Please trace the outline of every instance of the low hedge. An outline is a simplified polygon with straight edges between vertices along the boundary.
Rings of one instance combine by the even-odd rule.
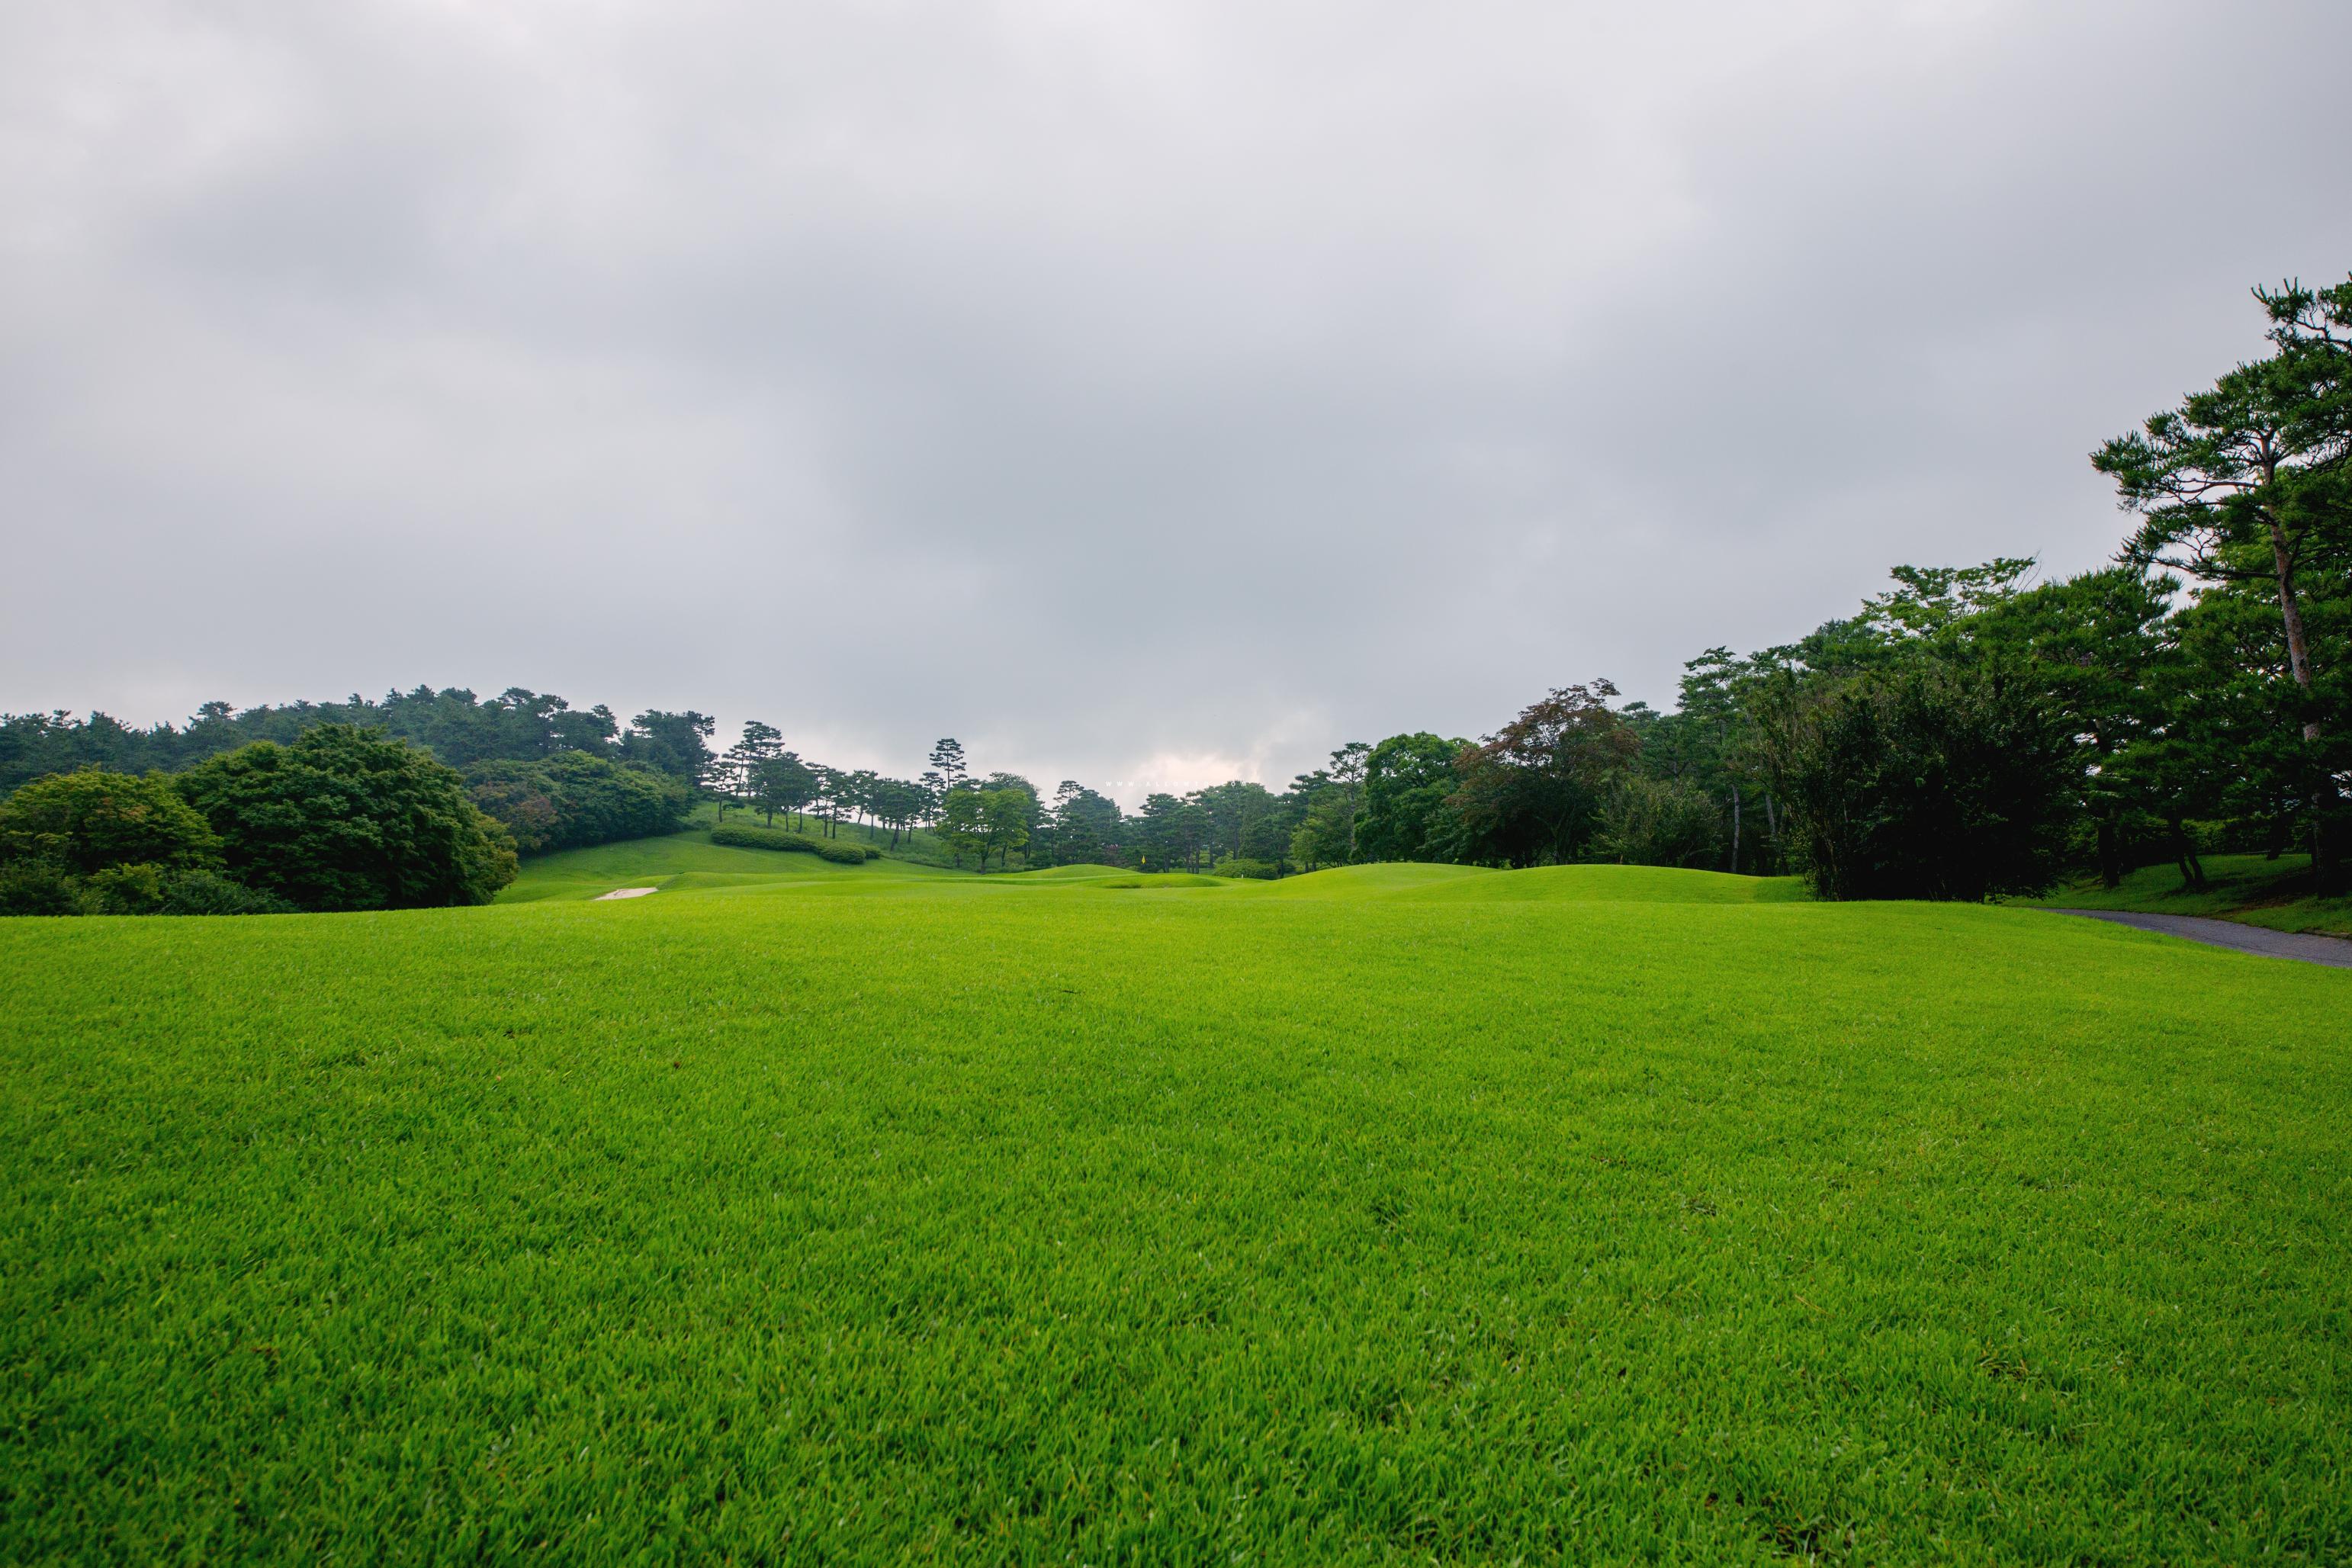
[[[815,838],[782,829],[748,826],[722,826],[712,828],[710,837],[715,845],[776,851],[809,853],[831,863],[856,865],[879,857],[879,850],[859,844]]]

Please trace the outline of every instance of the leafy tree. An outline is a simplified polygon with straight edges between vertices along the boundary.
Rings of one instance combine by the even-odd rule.
[[[1121,811],[1116,802],[1071,780],[1064,780],[1057,789],[1051,815],[1054,864],[1118,864],[1123,839]]]
[[[1208,845],[1213,856],[1222,858],[1240,858],[1260,853],[1276,859],[1286,853],[1287,833],[1277,829],[1282,808],[1276,796],[1259,783],[1236,780],[1207,787],[1193,793],[1208,816]]]
[[[1970,620],[1953,622],[1948,635],[2007,658],[2041,691],[2047,706],[2064,716],[2076,743],[2081,813],[2092,824],[2094,856],[2105,886],[2115,888],[2128,868],[2130,826],[2136,814],[2158,802],[2133,782],[2153,776],[2125,763],[2135,753],[2171,731],[2177,741],[2184,731],[2168,722],[2164,692],[2172,683],[2160,673],[2179,658],[2179,645],[2166,621],[2180,583],[2170,576],[2152,578],[2134,567],[2113,567],[2015,595]],[[2159,791],[2162,801],[2174,799],[2179,791]]]
[[[794,752],[787,750],[766,755],[752,764],[748,788],[748,799],[753,808],[762,811],[770,826],[778,813],[799,814],[816,795],[819,783],[816,773]]]
[[[1348,863],[1355,814],[1346,787],[1328,783],[1311,795],[1310,802],[1298,826],[1294,829],[1288,847],[1289,856],[1302,869],[1312,872],[1324,867]]]
[[[160,773],[140,776],[88,767],[26,784],[0,804],[0,914],[241,913],[280,907],[220,877],[221,842]]]
[[[1198,869],[1206,841],[1209,816],[1199,802],[1161,793],[1148,795],[1131,835],[1139,868],[1150,870]]]
[[[987,776],[981,787],[987,792],[1009,792],[1017,797],[1022,827],[1021,845],[1026,845],[1037,837],[1045,824],[1045,811],[1038,790],[1031,781],[1020,775],[1003,772],[995,772]]]
[[[1524,866],[1570,862],[1587,853],[1604,790],[1639,757],[1639,735],[1606,705],[1617,689],[1605,679],[1557,689],[1478,746],[1465,749],[1457,760],[1458,786],[1451,800],[1458,858]]]
[[[2110,440],[2093,455],[2094,467],[2115,479],[2121,500],[2143,521],[2124,552],[2129,564],[2171,570],[2208,585],[2261,583],[2274,596],[2295,700],[2290,718],[2306,751],[2300,766],[2315,822],[2314,863],[2324,887],[2335,887],[2352,874],[2341,847],[2336,776],[2347,765],[2332,684],[2306,618],[2307,577],[2315,570],[2340,572],[2352,557],[2352,281],[2321,291],[2290,283],[2274,291],[2255,290],[2270,319],[2271,355],[2234,368],[2175,407],[2148,417],[2141,430]],[[2328,745],[2330,719],[2339,732]]]
[[[961,786],[969,779],[969,770],[963,748],[954,738],[941,738],[934,745],[929,756],[929,771],[924,775],[927,783],[936,778],[935,791],[938,798],[943,802],[947,794]]]
[[[940,808],[937,834],[953,856],[955,864],[960,868],[966,853],[979,855],[984,870],[986,855],[990,847],[982,792],[967,786],[949,791]]]
[[[1005,786],[962,793],[977,793],[980,802],[980,832],[983,868],[988,851],[994,850],[1003,868],[1012,851],[1024,847],[1030,840],[1030,825],[1036,805],[1034,795],[1015,787]]]
[[[46,861],[69,876],[87,877],[113,867],[140,863],[170,872],[222,866],[221,840],[161,774],[136,776],[89,767],[27,783],[0,804],[0,863],[26,860]]]
[[[1469,747],[1467,742],[1449,741],[1425,731],[1389,737],[1371,749],[1364,759],[1361,808],[1358,814],[1353,853],[1365,860],[1441,860],[1452,858],[1446,803],[1457,786],[1454,761]]]
[[[1889,670],[1808,684],[1787,678],[1767,706],[1762,728],[1767,763],[1790,813],[1791,838],[1818,895],[1830,900],[1913,899],[1972,900],[2045,890],[2063,864],[2077,764],[2065,724],[2032,687],[1999,660],[1972,667],[1920,656]]]
[[[622,755],[676,779],[690,790],[699,791],[710,786],[715,758],[705,742],[715,733],[716,721],[711,717],[691,710],[681,712],[649,710],[636,716],[621,740]]]
[[[516,857],[510,836],[467,798],[462,776],[421,749],[381,733],[341,725],[322,725],[303,732],[290,745],[261,741],[200,763],[173,781],[179,792],[220,837],[230,873],[249,887],[308,910],[365,910],[484,903],[515,877]]]
[[[1347,840],[1344,858],[1351,864],[1357,858],[1356,835],[1367,764],[1372,747],[1367,742],[1350,742],[1331,752],[1327,771],[1332,784],[1340,791],[1347,805]]]
[[[718,802],[720,821],[730,803],[759,810],[757,775],[762,764],[782,753],[782,732],[761,721],[747,721],[740,737],[711,768],[710,782]],[[769,823],[772,825],[772,809],[768,811]]]
[[[562,751],[531,761],[499,760],[477,763],[464,771],[468,797],[478,809],[505,826],[520,851],[527,854],[669,834],[681,828],[691,803],[683,786],[663,774],[587,752]]]
[[[1596,854],[1621,864],[1691,868],[1709,863],[1719,854],[1720,821],[1717,805],[1705,791],[1687,780],[1654,778],[1630,772],[1613,780],[1601,798],[1593,845]]]
[[[874,811],[878,822],[891,829],[893,847],[897,846],[929,808],[929,796],[922,785],[911,781],[883,778],[876,781],[871,792]]]

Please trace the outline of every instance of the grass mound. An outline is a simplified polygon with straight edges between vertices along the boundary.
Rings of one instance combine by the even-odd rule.
[[[8,1447],[0,1561],[751,1560],[1405,1561],[2339,1562],[2352,1555],[2352,1358],[2342,1282],[2352,1274],[2352,973],[2256,959],[2018,909],[1272,896],[1022,897],[992,879],[886,878],[875,868],[625,903],[227,920],[0,921],[0,1388]]]
[[[590,900],[618,886],[640,885],[671,886],[671,879],[691,873],[766,883],[822,881],[843,878],[888,879],[951,878],[953,874],[937,868],[892,859],[850,864],[833,863],[813,856],[712,843],[709,831],[690,830],[677,834],[563,851],[524,860],[519,879],[500,894],[499,904]]]
[[[1479,868],[1402,862],[1392,862],[1333,868],[1271,882],[1245,884],[1245,892],[1259,897],[1347,900],[1384,896],[1404,889],[1490,877],[1498,874]]]
[[[1398,889],[1393,897],[1445,901],[1501,901],[1531,900],[1581,902],[1706,903],[1788,902],[1808,897],[1801,878],[1754,878],[1708,870],[1613,865],[1570,865],[1492,872],[1480,878],[1450,879]]]

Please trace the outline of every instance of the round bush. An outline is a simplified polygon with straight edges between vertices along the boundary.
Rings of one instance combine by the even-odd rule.
[[[506,830],[470,804],[461,776],[418,748],[382,733],[345,725],[320,725],[286,745],[261,741],[202,763],[175,780],[183,795],[221,837],[230,874],[250,889],[308,910],[415,908],[485,903],[516,876],[516,852]]]
[[[206,823],[160,773],[140,776],[91,767],[30,781],[0,804],[0,863],[30,860],[48,863],[68,877],[88,877],[117,865],[147,865],[165,871],[219,866],[222,845]]]

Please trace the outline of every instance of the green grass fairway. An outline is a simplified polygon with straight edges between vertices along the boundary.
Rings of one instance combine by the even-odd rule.
[[[2276,860],[2252,855],[2203,857],[2210,888],[2201,893],[2189,891],[2178,868],[2168,864],[2144,868],[2126,875],[2118,889],[2107,889],[2093,879],[2060,889],[2039,902],[2048,906],[2219,917],[2286,931],[2308,931],[2352,936],[2352,897],[2318,898],[2310,893],[2308,858],[2284,855]]]
[[[1,921],[0,1561],[1368,1563],[2344,1563],[2352,1543],[2352,977],[2020,909],[1694,900],[1687,879],[1595,877],[1575,896],[1475,895],[1577,879],[1378,867],[1269,886],[1136,889],[824,868],[637,900],[370,915]],[[636,878],[657,852],[673,876],[750,876],[664,847],[531,868],[536,886]]]

